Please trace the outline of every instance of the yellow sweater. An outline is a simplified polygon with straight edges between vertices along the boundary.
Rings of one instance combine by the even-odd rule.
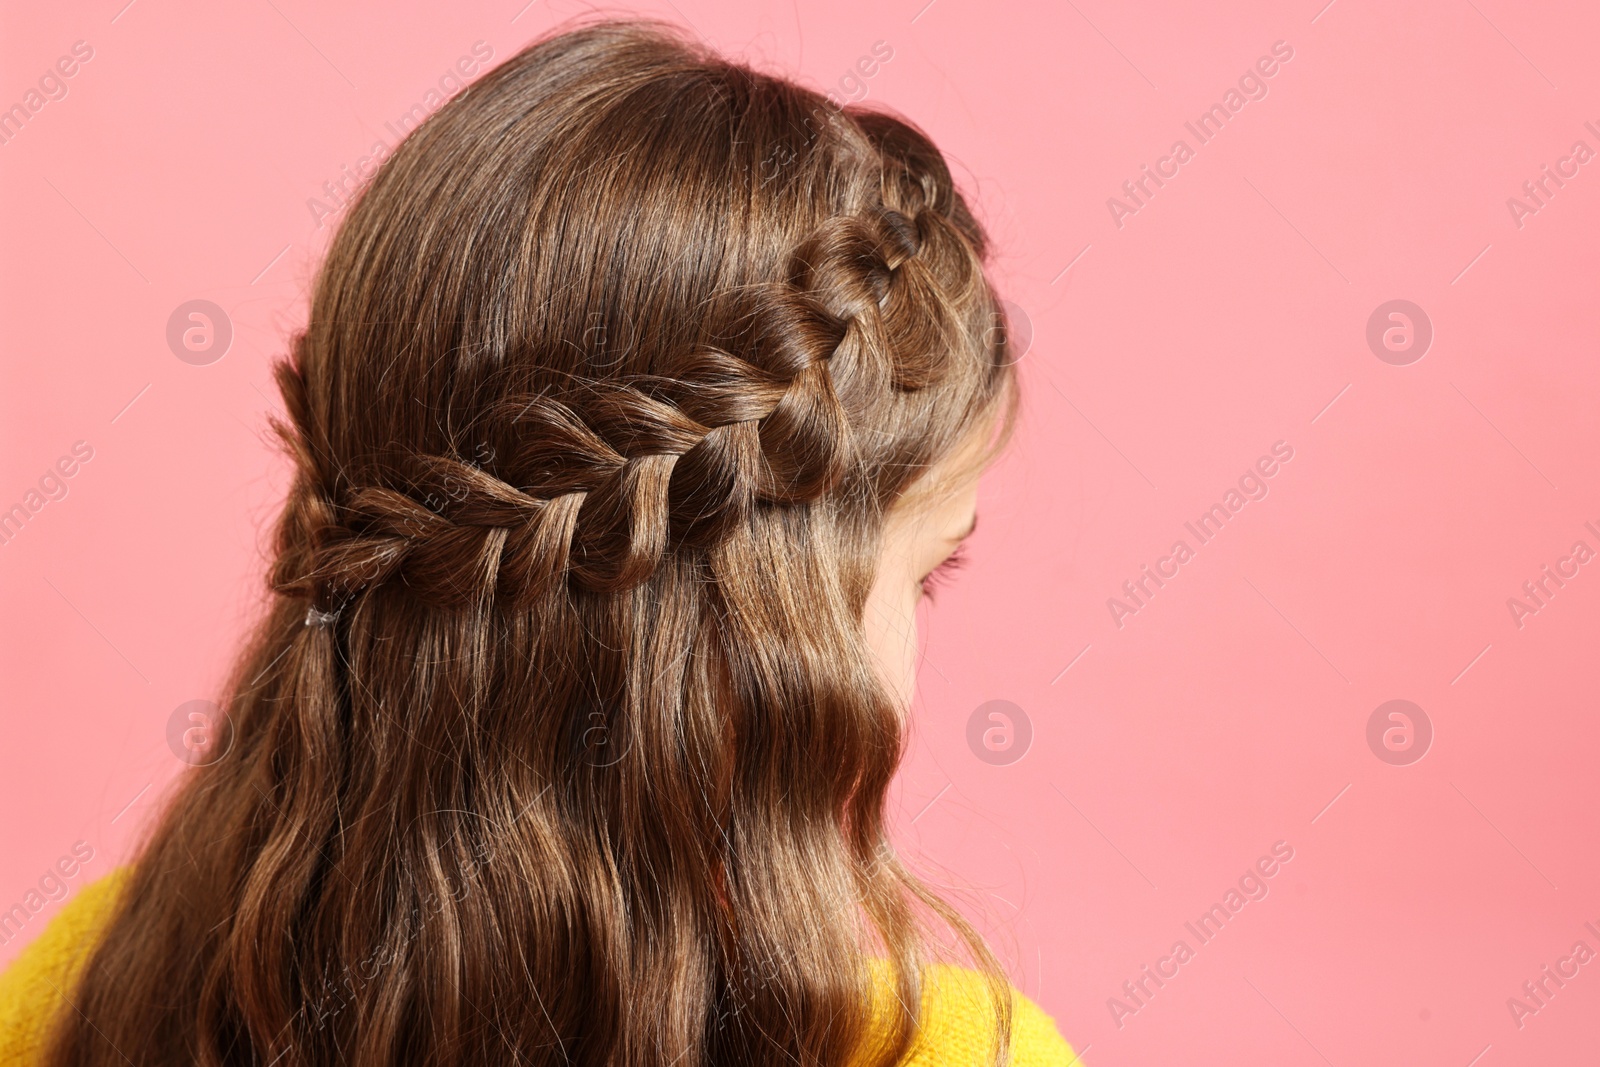
[[[127,868],[120,868],[81,889],[0,978],[0,1067],[38,1067],[44,1037],[58,1010],[64,1010],[80,968],[106,919]],[[992,1048],[993,1015],[983,980],[974,971],[938,964],[931,969],[925,995],[921,1039],[904,1067],[960,1067],[985,1063]],[[1013,1067],[1080,1067],[1080,1063],[1049,1017],[1021,992],[1014,991]],[[881,982],[876,995],[886,999],[893,995],[887,984]],[[873,970],[881,978],[888,973],[884,966]]]

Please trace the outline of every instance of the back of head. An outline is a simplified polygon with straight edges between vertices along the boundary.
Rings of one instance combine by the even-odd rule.
[[[1005,413],[1011,378],[995,298],[982,270],[986,243],[937,150],[914,126],[885,114],[831,107],[820,94],[712,55],[655,24],[599,22],[543,40],[483,77],[417,129],[385,163],[346,219],[320,272],[308,324],[276,371],[288,413],[278,429],[297,466],[270,573],[274,604],[238,665],[229,696],[232,748],[186,781],[148,843],[57,1046],[56,1062],[349,1063],[835,1064],[868,1054],[868,956],[888,957],[904,1004],[916,1006],[921,916],[938,911],[993,970],[982,943],[902,867],[884,836],[884,799],[902,749],[902,718],[862,650],[861,621],[884,515],[913,480]],[[902,1012],[878,1055],[901,1055],[914,1023]]]

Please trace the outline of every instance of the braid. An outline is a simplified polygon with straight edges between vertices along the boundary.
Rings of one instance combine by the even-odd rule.
[[[556,395],[510,396],[493,403],[481,417],[484,424],[514,442],[497,474],[452,456],[409,453],[400,458],[400,486],[353,486],[337,500],[304,477],[293,502],[305,515],[306,542],[281,556],[272,581],[278,593],[309,598],[317,611],[333,612],[362,590],[400,575],[414,596],[440,606],[462,605],[488,589],[515,608],[527,607],[565,576],[595,592],[617,592],[649,579],[671,545],[711,546],[745,520],[756,504],[799,505],[814,501],[839,483],[852,449],[851,424],[835,386],[835,356],[855,344],[881,360],[895,388],[917,391],[938,380],[940,346],[895,337],[909,330],[899,321],[942,303],[898,288],[924,289],[933,283],[908,269],[938,224],[925,209],[910,216],[883,206],[864,215],[835,215],[802,241],[790,258],[787,280],[746,290],[749,347],[744,357],[710,345],[693,349],[660,374],[571,382]],[[301,372],[285,365],[281,380],[301,436],[310,430]]]
[[[143,850],[117,917],[84,971],[74,1012],[60,1020],[52,1065],[389,1063],[758,1067],[904,1063],[922,1021],[924,960],[953,934],[988,977],[1001,1064],[1010,1002],[999,966],[976,932],[896,860],[887,828],[891,782],[905,747],[905,711],[871,662],[869,605],[890,515],[923,474],[1010,425],[1016,374],[984,268],[985,237],[929,137],[906,121],[856,105],[832,110],[818,93],[718,57],[662,26],[605,21],[550,36],[489,71],[408,134],[350,205],[319,269],[306,325],[273,369],[287,412],[272,421],[294,467],[268,579],[277,596],[228,683],[229,756],[196,769]],[[868,955],[887,957],[891,997],[881,998]]]

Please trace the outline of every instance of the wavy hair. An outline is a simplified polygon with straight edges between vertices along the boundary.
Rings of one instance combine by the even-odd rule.
[[[850,106],[719,56],[656,23],[599,21],[544,38],[482,77],[400,143],[349,212],[319,272],[307,324],[274,368],[287,416],[272,422],[295,466],[270,565],[270,606],[228,682],[226,756],[190,772],[142,847],[52,1048],[53,1065],[704,1065],[895,1063],[912,1047],[936,919],[988,977],[1005,1058],[1010,990],[981,938],[898,860],[885,834],[886,793],[904,748],[902,713],[870,666],[862,619],[887,512],[906,488],[975,434],[1008,423],[1013,392],[1001,307],[985,274],[986,239],[929,138],[901,118]],[[875,1023],[874,966],[888,968],[894,1009]]]

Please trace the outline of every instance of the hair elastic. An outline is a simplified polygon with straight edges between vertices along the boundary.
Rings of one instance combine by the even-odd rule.
[[[338,618],[340,611],[326,612],[321,611],[314,606],[309,606],[304,621],[305,626],[325,626],[331,624]]]

